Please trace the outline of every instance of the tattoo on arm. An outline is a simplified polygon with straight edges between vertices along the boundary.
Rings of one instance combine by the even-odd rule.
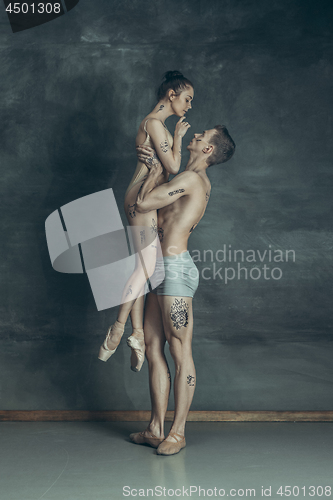
[[[125,296],[126,297],[130,294],[132,294],[132,285],[130,285],[127,292]]]
[[[176,330],[180,330],[180,328],[189,326],[188,325],[189,316],[188,314],[189,310],[189,306],[183,298],[178,299],[176,297],[174,302],[171,306],[170,315],[170,317]]]
[[[162,244],[163,241],[164,233],[164,229],[162,227],[158,227],[158,233],[159,239]]]
[[[164,107],[164,105],[160,105],[159,110],[158,108],[157,112],[161,111]]]
[[[195,386],[195,377],[191,375],[188,375],[187,378],[187,384],[190,386]]]
[[[141,243],[142,245],[145,241],[145,230],[141,230],[143,231],[140,231]]]
[[[145,161],[151,166],[152,166],[156,164],[160,163],[160,162],[156,154],[156,152],[154,152],[152,157],[150,157]]]
[[[208,191],[206,194],[206,201],[208,201],[210,196],[210,194]]]
[[[128,213],[131,218],[132,218],[136,217],[135,206],[135,204],[131,205],[128,205]]]
[[[160,145],[162,152],[165,153],[169,150],[169,145],[167,140],[166,140],[162,142],[161,141]]]
[[[176,194],[181,193],[185,191],[185,189],[180,189],[167,193],[171,196],[172,196]]]

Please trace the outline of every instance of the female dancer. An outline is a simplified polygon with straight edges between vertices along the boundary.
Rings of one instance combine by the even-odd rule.
[[[190,126],[188,122],[184,121],[186,112],[190,109],[194,93],[192,83],[177,71],[169,71],[164,75],[164,79],[158,90],[158,102],[154,109],[145,118],[141,123],[136,138],[136,146],[142,145],[151,147],[163,166],[163,171],[158,179],[158,184],[168,182],[169,174],[177,174],[180,168],[182,139]],[[142,278],[142,271],[138,265],[126,286],[124,292],[128,297],[133,296],[133,300],[122,303],[119,308],[116,322],[109,328],[105,339],[100,349],[99,359],[106,362],[115,351],[120,342],[129,313],[131,317],[133,331],[127,342],[132,349],[131,362],[131,369],[139,372],[144,361],[145,348],[143,326],[143,315],[144,295],[138,296],[144,285],[146,278]],[[135,207],[137,195],[148,173],[148,166],[139,160],[134,175],[125,194],[124,208],[130,226],[143,226],[150,227],[157,235],[157,211],[154,210],[144,214],[136,212]],[[175,128],[174,136],[173,138],[164,123],[167,118],[172,115],[180,116]],[[140,238],[135,238],[135,244],[136,250],[144,249],[145,245],[145,235],[141,233]],[[155,262],[152,258],[152,269],[147,269],[148,277],[154,272]]]

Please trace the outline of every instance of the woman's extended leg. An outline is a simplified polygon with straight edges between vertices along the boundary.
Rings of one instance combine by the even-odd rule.
[[[109,328],[105,341],[100,350],[99,359],[106,361],[114,353],[120,341],[124,331],[125,324],[130,313],[132,323],[133,331],[128,340],[128,345],[132,348],[131,363],[131,367],[133,371],[139,371],[143,363],[145,350],[143,327],[143,323],[144,287],[147,280],[154,272],[156,259],[156,245],[150,243],[157,237],[157,214],[155,210],[145,214],[135,212],[135,201],[141,184],[138,184],[130,190],[125,199],[125,210],[128,221],[131,227],[133,227],[132,236],[133,242],[136,252],[136,264],[135,269],[124,288],[122,299],[118,311],[117,319],[116,323]],[[140,228],[136,232],[135,227]]]

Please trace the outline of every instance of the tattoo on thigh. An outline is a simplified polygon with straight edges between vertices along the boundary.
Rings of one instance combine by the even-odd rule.
[[[128,213],[131,218],[132,218],[136,217],[135,206],[135,204],[131,205],[128,205]]]
[[[163,153],[166,153],[169,149],[169,145],[167,140],[164,141],[160,143],[160,147]]]
[[[174,302],[171,306],[170,315],[170,317],[173,323],[173,326],[178,330],[183,327],[187,327],[188,323],[189,315],[188,317],[189,306],[186,302],[186,301],[181,298],[180,300],[176,298]]]
[[[164,233],[164,229],[162,227],[158,227],[158,233],[159,239],[162,244],[163,241]]]
[[[179,193],[182,193],[186,190],[184,189],[180,189],[167,193],[171,196],[172,196]]]
[[[125,296],[126,297],[130,294],[132,294],[132,285],[130,285],[127,292]]]
[[[187,378],[187,384],[190,386],[194,386],[195,384],[195,377],[191,375],[188,375]]]
[[[150,227],[152,233],[158,234],[157,233],[157,224],[154,218],[152,218],[152,223]]]
[[[141,230],[143,231],[140,231],[141,243],[142,245],[145,241],[145,230]]]

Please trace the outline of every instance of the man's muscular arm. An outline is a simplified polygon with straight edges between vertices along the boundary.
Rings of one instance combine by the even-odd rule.
[[[198,181],[198,176],[195,172],[189,171],[185,171],[175,177],[169,182],[156,187],[156,181],[162,170],[162,168],[158,165],[154,165],[151,169],[137,197],[136,204],[136,210],[140,213],[146,213],[152,210],[162,208],[172,203],[181,197],[192,193]]]

